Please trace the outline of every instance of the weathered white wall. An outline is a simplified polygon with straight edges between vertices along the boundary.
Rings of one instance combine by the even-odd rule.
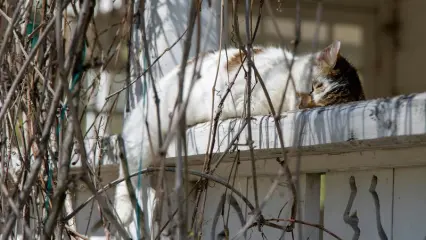
[[[235,236],[242,227],[238,212],[232,207],[229,209],[230,206],[228,201],[225,202],[225,208],[224,215],[220,214],[218,217],[215,230],[213,228],[215,219],[222,195],[226,192],[230,195],[231,191],[216,183],[210,183],[211,187],[207,191],[207,195],[206,208],[204,214],[203,239],[220,239],[216,236],[224,230],[224,217],[226,222],[229,210],[229,218],[228,223],[230,239]],[[303,220],[315,224],[320,224],[319,200],[320,196],[319,190],[320,174],[304,174],[300,176],[301,194],[299,201],[302,211],[301,215]],[[265,206],[262,210],[262,214],[266,220],[275,219],[290,219],[290,213],[293,200],[292,196],[284,177],[278,179],[278,184],[275,190],[267,201]],[[292,239],[291,233],[287,232],[285,233],[280,229],[263,226],[260,233],[257,227],[250,228],[247,232],[247,239],[262,239],[262,231],[268,239]],[[234,187],[248,198],[251,203],[254,203],[253,177],[249,176],[248,171],[247,174],[239,173],[234,182]],[[275,174],[269,175],[259,175],[257,179],[258,189],[259,203],[263,202],[276,178]],[[307,226],[303,226],[303,239],[318,240],[320,234],[318,229]],[[234,193],[232,194],[238,203],[245,221],[251,217],[251,211],[241,199]],[[280,221],[270,221],[285,227],[290,222]],[[298,239],[298,229],[302,225],[296,225],[295,235],[295,239]],[[272,158],[269,164],[277,164]],[[222,175],[224,180],[228,177]],[[212,232],[214,237],[212,238]]]
[[[393,228],[393,239],[406,239],[406,236],[410,236],[411,239],[425,239],[426,235],[426,231],[424,227],[424,223],[426,219],[426,191],[423,191],[424,187],[421,185],[426,182],[426,167],[409,168],[403,168],[395,169],[394,174],[394,201],[393,203],[395,207],[393,214],[393,225],[398,227]]]

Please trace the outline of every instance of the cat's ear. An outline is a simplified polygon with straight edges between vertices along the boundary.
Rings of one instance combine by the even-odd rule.
[[[317,58],[317,62],[322,66],[332,68],[335,66],[340,50],[341,45],[340,41],[334,41],[333,43],[322,50],[318,53]]]

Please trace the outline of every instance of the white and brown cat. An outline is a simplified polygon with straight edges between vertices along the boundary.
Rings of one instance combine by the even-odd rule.
[[[299,56],[294,56],[295,60],[291,71],[295,87],[291,83],[287,91],[282,111],[288,111],[318,106],[322,106],[360,100],[364,99],[363,89],[356,70],[345,58],[340,55],[340,41],[335,41],[329,46],[318,52]],[[226,91],[230,82],[237,76],[234,84],[231,89],[231,93],[224,102],[221,119],[237,118],[242,116],[245,108],[245,71],[242,69],[237,73],[242,60],[245,56],[239,49],[227,49],[220,52],[207,53],[201,56],[203,63],[190,95],[188,96],[194,69],[194,61],[189,61],[186,70],[183,91],[183,99],[189,98],[186,113],[186,122],[188,126],[210,121],[212,113],[212,91],[218,64],[219,66],[213,112],[214,115],[221,97]],[[152,89],[148,91],[145,104],[147,109],[143,108],[144,104],[141,100],[126,120],[122,135],[125,145],[128,164],[131,173],[137,171],[142,160],[142,169],[152,165],[153,158],[158,152],[158,133],[165,134],[169,127],[170,117],[173,112],[178,92],[178,74],[180,70],[179,66],[156,83],[160,100],[159,104],[160,108],[161,129],[158,129],[157,120],[157,114]],[[254,47],[253,52],[253,61],[261,76],[272,101],[273,106],[277,111],[290,72],[287,64],[293,57],[291,52],[275,47]],[[115,202],[116,210],[122,222],[127,226],[132,219],[133,209],[125,182],[123,182],[116,187]],[[251,107],[251,115],[268,115],[270,111],[265,95],[259,83],[255,84],[254,76],[252,82]],[[133,186],[136,187],[136,178],[132,178]],[[120,178],[125,176],[120,167]],[[310,98],[301,102],[301,96]],[[246,60],[243,67],[247,70]],[[310,76],[310,67],[312,67],[312,73]]]

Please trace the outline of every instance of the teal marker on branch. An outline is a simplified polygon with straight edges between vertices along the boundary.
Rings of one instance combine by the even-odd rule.
[[[70,91],[72,91],[79,80],[84,71],[83,66],[86,55],[86,51],[87,45],[86,41],[84,39],[84,43],[82,51],[82,55],[79,62],[78,60],[77,65],[74,69],[72,75],[72,80],[71,84]],[[48,177],[46,189],[45,208],[47,213],[45,221],[49,214],[49,206],[48,204],[49,200],[49,196],[52,192],[53,172],[53,164],[50,160],[47,166]],[[65,118],[65,114],[67,107],[66,103],[65,105],[61,105],[58,125],[56,129],[56,137],[58,140],[61,126],[60,124]],[[33,32],[39,25],[39,23],[35,23],[30,20],[26,28],[26,33],[29,37]],[[38,31],[33,34],[31,41],[30,39],[31,47],[32,49],[38,41],[39,37],[39,33]]]

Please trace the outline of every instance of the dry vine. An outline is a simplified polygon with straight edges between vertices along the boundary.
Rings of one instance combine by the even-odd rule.
[[[198,238],[206,235],[203,231],[207,198],[211,184],[219,184],[226,189],[215,213],[213,228],[210,234],[213,239],[219,236],[230,239],[248,235],[247,230],[254,227],[265,237],[264,227],[274,228],[284,232],[293,232],[296,223],[308,225],[325,231],[336,239],[340,238],[319,224],[307,223],[300,219],[299,200],[299,163],[295,172],[289,169],[288,151],[285,147],[280,113],[284,103],[287,87],[295,87],[290,73],[279,109],[274,109],[271,99],[253,58],[253,50],[264,13],[264,4],[283,45],[287,44],[281,34],[269,0],[261,0],[256,9],[252,1],[232,0],[232,39],[243,54],[238,71],[246,72],[245,110],[236,133],[223,152],[218,154],[216,147],[221,141],[217,135],[223,104],[230,96],[237,75],[231,76],[228,87],[216,106],[212,103],[209,138],[203,169],[199,171],[191,170],[185,146],[187,127],[185,121],[188,99],[182,97],[186,65],[192,54],[195,67],[191,77],[190,93],[203,64],[202,35],[206,32],[201,17],[206,8],[206,0],[192,0],[188,2],[187,18],[186,27],[166,49],[158,50],[156,58],[150,58],[155,54],[150,47],[151,41],[146,10],[150,1],[123,1],[119,23],[113,24],[107,32],[114,35],[111,46],[102,46],[104,32],[96,32],[100,13],[95,11],[95,1],[41,0],[40,12],[33,12],[35,2],[27,0],[0,2],[0,29],[4,30],[0,45],[0,160],[2,165],[0,186],[1,232],[2,239],[9,239],[21,235],[38,239],[62,239],[68,237],[75,239],[88,239],[91,232],[80,232],[76,227],[78,214],[91,203],[93,213],[95,205],[101,218],[95,226],[104,228],[105,236],[109,237],[115,233],[126,239],[132,236],[117,217],[105,191],[125,180],[131,196],[132,204],[137,213],[137,229],[144,238],[160,239],[166,231],[177,239]],[[170,125],[167,135],[158,134],[158,166],[136,172],[128,168],[124,144],[118,134],[117,156],[124,167],[126,178],[104,183],[102,173],[102,153],[103,123],[109,124],[114,107],[117,103],[119,94],[130,89],[147,77],[153,94],[157,116],[156,123],[161,130],[159,99],[154,70],[158,67],[160,60],[176,48],[183,45],[180,66],[178,97],[172,118],[179,120]],[[252,122],[251,103],[252,86],[260,85],[265,94],[278,136],[281,161],[277,165],[277,173],[265,196],[260,196]],[[104,105],[97,114],[93,122],[83,123],[89,109],[88,102],[96,96],[99,75],[104,71],[120,64],[119,52],[129,40],[126,82],[116,91],[107,94]],[[277,219],[265,219],[263,211],[283,176],[288,184],[292,201],[289,220]],[[129,178],[155,172],[157,180],[155,198],[156,204],[151,219],[146,219],[147,199],[142,199],[142,205],[137,200],[137,189],[130,183]],[[240,171],[239,138],[246,131],[252,183],[254,196],[253,201],[236,187]],[[229,43],[222,42],[226,34],[226,1],[220,0],[220,32],[219,49],[226,51]],[[237,152],[227,179],[216,176],[216,171],[231,151]],[[301,35],[300,1],[296,0],[295,36],[292,52],[297,53]],[[72,200],[80,182],[94,195],[76,207]],[[168,146],[177,138],[177,153],[175,167],[167,167],[165,163]],[[242,229],[229,229],[231,207],[237,211]],[[241,38],[238,13],[244,7],[244,27],[246,39]],[[316,51],[322,4],[318,2],[317,27],[313,47]],[[297,150],[301,142],[304,119],[295,140]],[[165,180],[165,173],[174,173],[175,179],[173,186]],[[217,234],[215,230],[220,217],[223,221],[223,233]],[[94,82],[88,82],[88,71],[97,71]],[[188,207],[190,197],[195,195],[193,213]],[[212,94],[216,94],[215,88],[219,70],[218,64]],[[79,163],[81,172],[73,172],[73,165]],[[87,146],[90,136],[95,138],[90,150]],[[72,9],[76,16],[68,16],[69,10],[66,15],[64,9]],[[287,61],[289,69],[293,68],[294,58]],[[165,222],[162,214],[166,208],[169,212]],[[96,47],[101,48],[103,54],[94,54]],[[198,177],[196,183],[190,182],[190,176]],[[86,51],[92,51],[89,59],[85,59]],[[208,8],[213,8],[213,2],[207,0]],[[150,230],[147,226],[151,220],[155,221]],[[252,16],[257,13],[257,19],[253,25]],[[282,226],[272,221],[289,223]],[[146,60],[146,66],[142,66],[140,59]],[[72,32],[65,31],[72,23]],[[131,76],[130,68],[137,74]],[[125,108],[129,108],[129,98]],[[242,211],[248,207],[249,213]]]

